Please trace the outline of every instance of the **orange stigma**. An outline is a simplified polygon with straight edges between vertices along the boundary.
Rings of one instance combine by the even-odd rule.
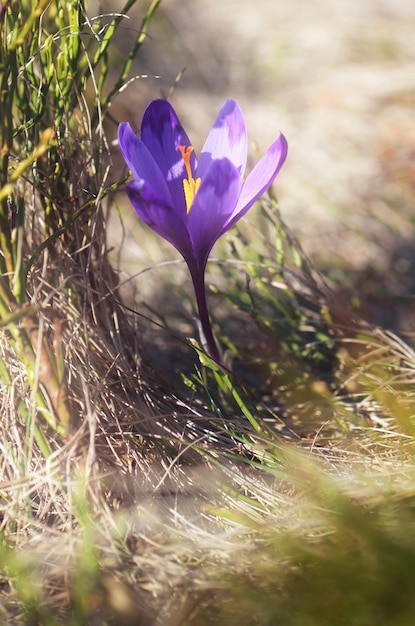
[[[186,204],[187,214],[189,213],[195,196],[200,186],[201,182],[201,178],[194,179],[191,167],[190,160],[190,156],[194,149],[193,146],[184,146],[180,145],[179,148],[184,162],[187,175],[187,179],[183,179],[183,185]]]

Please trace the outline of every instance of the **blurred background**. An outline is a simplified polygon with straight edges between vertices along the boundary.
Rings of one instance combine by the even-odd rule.
[[[149,76],[132,82],[116,99],[112,112],[116,121],[129,120],[138,131],[143,110],[151,99],[168,95],[198,151],[225,97],[237,99],[245,114],[249,133],[251,165],[282,131],[290,143],[288,159],[274,186],[278,196],[282,216],[316,266],[335,281],[338,291],[358,290],[362,311],[371,320],[407,333],[412,331],[412,297],[415,285],[415,129],[414,118],[415,92],[415,3],[409,0],[313,0],[163,0],[149,29],[149,33],[132,74]],[[166,243],[158,241],[153,253],[134,245],[126,255],[136,271],[147,263],[179,258]],[[120,56],[127,53],[149,3],[143,2],[132,19],[126,21],[119,43]],[[138,227],[126,204],[127,236]],[[97,4],[97,12],[114,11],[116,2]],[[124,170],[121,161],[115,160],[116,172]],[[251,210],[247,219],[255,221],[255,208]]]

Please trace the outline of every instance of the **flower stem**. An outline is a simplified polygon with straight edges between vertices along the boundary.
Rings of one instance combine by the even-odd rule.
[[[218,363],[221,363],[220,355],[217,343],[214,337],[211,325],[207,306],[205,284],[205,274],[204,269],[191,271],[192,280],[195,292],[199,315],[201,335],[202,335],[202,342],[206,345],[209,356]]]

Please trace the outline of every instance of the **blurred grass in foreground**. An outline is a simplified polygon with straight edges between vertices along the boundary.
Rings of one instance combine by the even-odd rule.
[[[142,15],[131,53],[120,65],[117,79],[110,66],[112,37],[136,2],[128,2],[119,13],[89,16],[85,2],[1,4],[0,117],[1,160],[0,269],[1,359],[0,368],[0,622],[7,624],[86,624],[149,625],[210,624],[410,626],[415,616],[412,576],[414,565],[414,352],[396,335],[361,321],[346,301],[334,293],[311,265],[281,219],[273,194],[260,204],[257,228],[243,226],[227,236],[227,260],[208,266],[215,285],[209,297],[218,335],[226,351],[226,367],[219,367],[202,353],[196,341],[180,337],[181,352],[166,342],[164,353],[181,369],[183,385],[177,393],[161,375],[161,363],[149,360],[140,313],[130,311],[121,300],[119,276],[108,260],[104,199],[124,182],[109,183],[110,151],[104,127],[113,97],[121,91],[158,3],[154,1]],[[152,332],[175,334],[163,323]],[[177,300],[178,318],[184,301]]]

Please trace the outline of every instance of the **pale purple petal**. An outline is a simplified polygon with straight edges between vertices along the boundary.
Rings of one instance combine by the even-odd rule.
[[[212,160],[217,159],[228,158],[239,172],[241,178],[245,171],[247,156],[247,135],[245,121],[241,110],[238,104],[232,100],[226,100],[223,104],[215,122],[209,133],[201,152],[197,173],[197,176],[203,177],[209,166]]]
[[[279,138],[272,145],[252,170],[243,184],[241,193],[238,202],[230,219],[226,226],[226,230],[232,227],[264,193],[271,185],[279,172],[286,158],[288,149],[288,145],[284,135],[280,134]]]
[[[193,252],[191,240],[183,218],[173,211],[171,207],[165,204],[162,199],[154,189],[144,181],[135,181],[127,184],[127,190],[129,198],[137,213],[143,221],[162,237],[168,241],[186,258],[190,258]]]
[[[172,205],[172,200],[164,177],[158,165],[155,161],[142,141],[136,135],[133,131],[129,123],[120,123],[118,129],[118,137],[120,149],[125,160],[135,179],[139,181],[144,179],[153,189],[157,189],[159,195],[165,203]]]
[[[224,227],[232,214],[237,203],[241,188],[241,179],[238,171],[230,160],[226,159],[214,160],[204,177],[192,205],[187,220],[195,257],[198,261],[199,267],[205,264],[209,253],[216,241],[224,231]]]
[[[175,205],[185,212],[185,201],[182,182],[186,174],[183,159],[179,149],[180,144],[186,147],[192,145],[173,108],[166,100],[159,99],[151,102],[144,113],[141,126],[141,138],[158,165],[166,181]],[[197,162],[194,151],[189,159],[193,172],[196,168]]]

